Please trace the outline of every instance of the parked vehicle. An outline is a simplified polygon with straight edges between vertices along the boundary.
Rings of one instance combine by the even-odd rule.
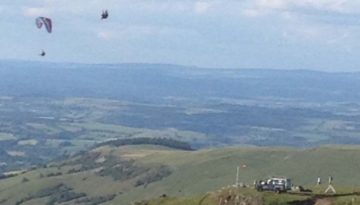
[[[272,191],[278,193],[290,191],[292,186],[291,179],[289,179],[285,177],[273,177],[263,181],[265,180],[262,180],[258,181],[255,185],[255,187],[257,191]]]

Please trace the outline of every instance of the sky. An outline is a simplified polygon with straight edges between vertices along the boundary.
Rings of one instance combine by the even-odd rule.
[[[261,68],[284,69],[306,69],[328,71],[360,71],[360,1],[354,0],[0,0],[0,59],[12,59],[59,62],[100,63],[164,63],[219,68]],[[51,17],[54,25],[53,34],[47,34],[45,30],[36,28],[34,19],[39,16]],[[99,20],[102,9],[109,9],[110,17],[106,20]],[[48,53],[46,57],[38,56],[42,48]]]

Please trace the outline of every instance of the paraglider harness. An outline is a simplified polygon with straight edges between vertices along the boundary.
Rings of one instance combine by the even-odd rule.
[[[43,49],[42,52],[41,51],[40,56],[42,56],[42,57],[46,55],[46,53]]]
[[[106,10],[102,12],[101,17],[102,21],[104,19],[107,19],[109,15],[107,10]]]

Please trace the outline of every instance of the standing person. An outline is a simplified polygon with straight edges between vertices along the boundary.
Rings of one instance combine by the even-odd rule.
[[[336,191],[332,184],[333,178],[332,176],[329,176],[329,181],[328,181],[329,183],[328,187],[325,191],[325,194],[329,193],[336,194]]]
[[[333,177],[331,176],[329,176],[329,185],[331,185],[333,180]]]
[[[321,178],[319,176],[317,179],[317,185],[320,185],[321,183]]]

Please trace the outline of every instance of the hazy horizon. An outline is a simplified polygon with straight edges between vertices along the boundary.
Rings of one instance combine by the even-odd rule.
[[[360,73],[360,69],[358,70],[343,71],[337,70],[326,70],[310,69],[312,68],[307,69],[303,69],[299,68],[300,69],[284,68],[274,68],[266,67],[268,68],[245,67],[209,67],[193,65],[176,64],[168,63],[136,62],[125,62],[115,63],[117,62],[109,63],[97,63],[75,62],[69,62],[65,61],[61,62],[51,61],[29,60],[15,59],[0,59],[0,63],[4,62],[11,63],[24,63],[47,64],[56,64],[86,66],[86,65],[91,66],[96,66],[100,65],[109,66],[137,65],[143,65],[166,66],[183,67],[184,69],[215,70],[220,70],[229,71],[234,70],[234,71],[238,70],[239,71],[243,70],[266,71],[286,71],[303,72],[301,71],[308,72],[317,72],[335,74],[343,74]],[[101,69],[103,68],[98,68]]]

